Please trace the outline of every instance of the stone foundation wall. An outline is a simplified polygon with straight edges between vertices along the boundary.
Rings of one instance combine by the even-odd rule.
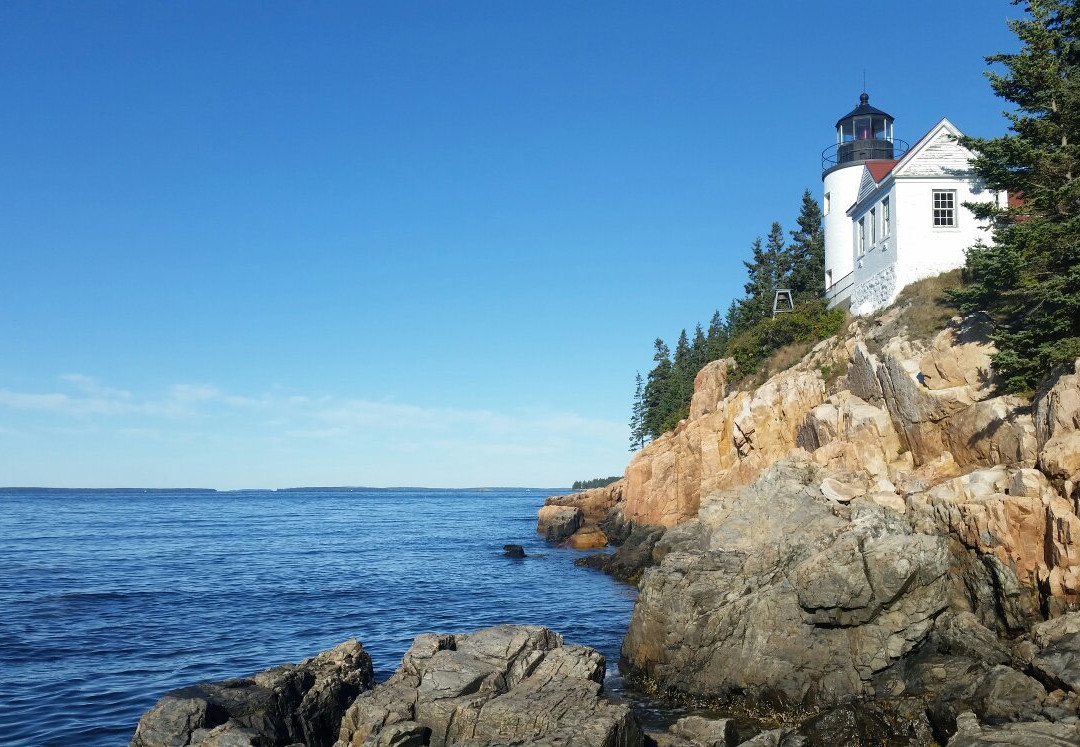
[[[895,298],[897,292],[895,267],[890,265],[854,287],[850,299],[850,307],[853,313],[860,316],[872,313],[890,304]]]

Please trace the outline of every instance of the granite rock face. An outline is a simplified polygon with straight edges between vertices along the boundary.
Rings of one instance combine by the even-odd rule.
[[[280,747],[299,743],[311,747],[328,747],[335,741],[342,716],[357,695],[374,685],[371,658],[354,639],[298,664],[286,664],[246,678],[199,684],[169,692],[141,718],[131,743],[131,747],[177,747],[185,745],[200,745],[204,747]]]
[[[498,626],[466,635],[423,635],[416,638],[396,673],[386,682],[358,697],[342,718],[337,747],[388,747],[392,745],[439,745],[466,744],[474,747],[524,744],[579,745],[583,747],[637,747],[645,738],[627,706],[611,703],[601,697],[605,668],[604,658],[593,649],[563,644],[560,635],[540,626]]]
[[[947,537],[955,586],[952,600],[998,631],[1020,632],[1042,619],[1080,606],[1080,361],[1053,380],[1031,403],[1013,396],[996,396],[990,362],[994,351],[988,321],[981,314],[954,321],[930,341],[910,340],[902,334],[902,309],[893,309],[876,323],[853,322],[846,335],[821,342],[799,363],[775,375],[751,392],[734,389],[733,360],[713,361],[699,372],[688,418],[635,454],[618,488],[605,494],[604,509],[632,526],[671,527],[695,518],[710,494],[746,487],[774,461],[802,454],[827,471],[821,489],[832,500],[873,504],[908,518],[916,532]]]
[[[622,653],[629,664],[665,690],[719,697],[733,694],[791,705],[832,703],[851,696],[873,694],[872,677],[920,644],[949,602],[948,551],[944,537],[917,532],[895,514],[870,503],[843,505],[821,495],[821,470],[805,459],[779,462],[748,488],[711,495],[696,518],[667,531],[653,552],[663,556],[659,566],[646,570]]]
[[[581,527],[583,519],[583,511],[579,508],[570,506],[546,505],[539,510],[539,518],[537,531],[549,541],[554,542],[562,542],[570,537]]]

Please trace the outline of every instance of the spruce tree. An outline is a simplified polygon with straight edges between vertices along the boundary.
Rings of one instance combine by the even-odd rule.
[[[695,378],[697,373],[707,363],[711,360],[708,356],[708,342],[701,324],[699,322],[695,327],[694,335],[690,345],[691,351],[691,366],[694,372]]]
[[[693,369],[692,355],[688,337],[685,329],[682,329],[678,338],[673,358],[671,384],[668,391],[668,401],[665,406],[666,416],[662,424],[663,431],[674,427],[682,416],[683,410],[688,408],[689,402],[692,395],[692,384],[697,371]]]
[[[787,280],[795,301],[824,297],[824,236],[821,209],[808,188],[802,196],[802,202],[799,215],[796,220],[798,229],[791,232],[792,242],[788,245],[786,252],[790,269]]]
[[[644,427],[645,408],[644,391],[644,381],[640,372],[636,372],[634,397],[630,422],[630,451],[636,451],[644,446],[646,437]]]
[[[1015,105],[1016,110],[1005,113],[1011,134],[992,139],[965,137],[960,142],[975,152],[974,171],[986,187],[1021,199],[1010,206],[982,203],[967,205],[978,217],[992,220],[993,244],[979,243],[968,250],[964,277],[968,284],[952,295],[963,311],[987,310],[994,322],[997,351],[992,363],[1010,392],[1030,389],[1055,366],[1080,357],[1080,155],[1080,11],[1071,0],[1013,0],[1024,7],[1028,17],[1007,22],[1023,45],[1018,53],[990,55],[986,62],[1003,66],[1005,71],[987,73],[994,93]]]
[[[705,361],[708,362],[721,358],[725,349],[729,335],[729,331],[720,313],[717,309],[711,318],[706,335],[706,350]]]
[[[773,222],[766,240],[766,252],[768,259],[772,266],[773,283],[766,293],[770,315],[771,313],[776,290],[781,287],[786,287],[791,265],[790,257],[785,253],[785,243],[783,230],[779,222]]]
[[[746,297],[739,302],[738,317],[740,329],[748,327],[771,315],[773,294],[776,287],[777,271],[777,256],[763,245],[760,236],[751,244],[752,260],[743,262],[748,271],[748,280],[744,287]]]
[[[668,413],[667,408],[670,401],[670,390],[672,383],[672,365],[669,348],[661,338],[657,338],[654,342],[655,353],[653,359],[656,364],[647,377],[644,390],[644,408],[642,424],[643,432],[651,440],[664,433],[663,424],[667,419]]]

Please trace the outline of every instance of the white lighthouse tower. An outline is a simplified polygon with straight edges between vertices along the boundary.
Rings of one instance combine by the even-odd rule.
[[[849,299],[854,281],[854,241],[848,209],[856,203],[864,168],[868,162],[883,161],[891,163],[907,150],[907,144],[894,138],[894,117],[868,104],[869,94],[862,93],[857,107],[836,122],[836,143],[822,152],[823,201],[825,248],[825,279],[826,295],[832,307]]]

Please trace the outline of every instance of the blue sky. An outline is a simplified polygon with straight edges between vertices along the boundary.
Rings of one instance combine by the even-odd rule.
[[[1017,47],[1004,22],[1019,11],[1003,0],[912,1],[882,14],[843,13],[835,3],[619,2],[38,2],[0,2],[0,205],[0,485],[266,487],[305,485],[564,485],[575,479],[621,473],[629,456],[627,422],[635,372],[650,369],[653,338],[674,338],[741,294],[748,246],[777,219],[789,230],[806,187],[820,198],[820,151],[834,141],[833,123],[857,103],[865,71],[871,103],[896,116],[896,135],[912,143],[942,116],[974,135],[1000,135],[1006,124],[983,76],[985,55]]]

